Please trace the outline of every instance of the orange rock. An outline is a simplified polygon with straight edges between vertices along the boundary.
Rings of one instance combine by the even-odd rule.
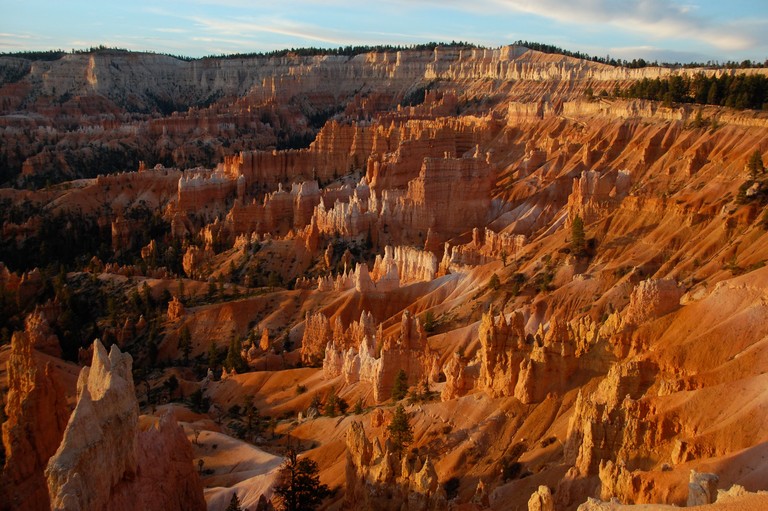
[[[183,432],[171,416],[163,417],[158,427],[145,432],[139,432],[138,409],[131,372],[132,358],[113,345],[109,354],[97,339],[94,344],[92,365],[83,369],[78,380],[78,400],[57,451],[49,461],[45,472],[51,501],[51,509],[116,509],[120,510],[143,509],[205,509],[201,483],[192,462],[192,449]]]
[[[8,362],[8,392],[5,412],[8,418],[2,425],[2,438],[6,459],[1,482],[5,488],[3,493],[9,497],[4,503],[10,509],[25,509],[40,510],[49,509],[50,505],[44,471],[49,458],[55,453],[63,435],[70,412],[62,387],[55,377],[50,363],[44,364],[35,359],[31,338],[26,333],[18,332],[13,335],[11,345],[11,355]]]
[[[182,302],[175,296],[168,302],[167,316],[169,321],[175,322],[184,317],[186,313],[185,308]]]

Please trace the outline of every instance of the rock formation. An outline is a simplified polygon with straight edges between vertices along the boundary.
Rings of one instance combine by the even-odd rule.
[[[194,418],[196,426],[235,431],[237,424],[211,424],[250,393],[260,412],[276,418],[303,411],[311,397],[334,387],[340,398],[373,407],[371,427],[382,427],[395,376],[403,369],[410,384],[439,383],[442,401],[422,399],[412,408],[415,452],[396,460],[387,444],[358,432],[350,444],[348,495],[327,504],[405,509],[435,507],[439,476],[459,485],[456,508],[509,507],[547,509],[552,501],[571,511],[590,496],[617,503],[685,503],[689,468],[720,471],[721,480],[757,487],[766,436],[762,424],[768,327],[766,221],[768,178],[744,167],[751,153],[765,158],[768,120],[760,110],[627,99],[613,92],[644,78],[721,76],[724,82],[741,73],[768,75],[765,69],[626,68],[510,46],[494,50],[439,46],[430,50],[377,51],[352,56],[287,54],[193,61],[107,50],[34,61],[20,56],[1,56],[0,117],[0,133],[13,189],[0,189],[0,245],[10,271],[0,264],[0,336],[26,322],[21,338],[56,356],[57,334],[67,341],[91,339],[96,330],[145,356],[145,340],[166,329],[160,355],[168,362],[183,321],[197,349],[247,335],[241,354],[258,374],[223,372],[220,384],[193,382],[194,369],[186,365],[147,375],[155,387],[176,377],[185,396],[203,388],[214,406]],[[191,453],[170,417],[137,419],[122,355],[107,356],[98,348],[79,352],[95,364],[81,380],[80,406],[49,472],[55,500],[92,508],[200,508],[197,478],[189,472]],[[48,369],[21,362],[9,398],[9,474],[39,474],[51,453],[50,432],[19,428],[27,416],[39,417],[50,385]],[[136,275],[151,277],[155,296],[166,296],[181,271],[188,276],[185,310],[177,298],[168,302],[167,323],[157,308],[108,315],[97,299],[75,332],[43,303],[51,297],[44,270],[54,259],[74,270],[63,276],[68,307],[100,295],[121,304]],[[322,480],[339,484],[338,439],[349,419],[318,418],[314,421],[272,423],[274,436],[316,444]],[[235,479],[226,463],[217,466],[205,456],[205,483],[231,496]],[[590,248],[582,258],[570,254],[571,223],[578,214],[586,222]],[[711,502],[714,486],[696,479],[690,493],[699,502]],[[436,314],[440,325],[429,339],[417,316]],[[22,480],[17,486],[33,508],[40,499]],[[205,287],[226,278],[229,292],[205,294]],[[111,242],[119,265],[93,250]],[[242,483],[269,491],[269,477]],[[506,451],[526,447],[512,466]],[[485,285],[494,273],[501,285]]]
[[[186,312],[183,303],[175,296],[168,302],[167,315],[169,321],[177,321],[185,316]]]
[[[700,506],[714,503],[717,497],[717,485],[719,481],[719,477],[715,474],[707,473],[699,473],[691,469],[688,488],[688,498],[686,506],[691,507]]]
[[[562,505],[568,505],[568,498],[577,501],[583,500],[595,485],[594,478],[599,475],[604,482],[601,496],[626,499],[629,493],[632,465],[639,461],[641,451],[650,450],[673,436],[676,425],[670,422],[657,422],[645,405],[637,400],[644,394],[653,378],[655,368],[649,363],[630,362],[613,366],[591,396],[585,396],[580,393],[575,404],[575,411],[569,422],[568,439],[564,449],[565,462],[573,465],[568,475],[558,488],[558,502]]]
[[[446,377],[446,381],[441,394],[441,399],[445,401],[460,397],[464,395],[474,387],[474,381],[467,372],[467,362],[460,353],[456,352],[448,359],[442,371]]]
[[[51,509],[64,510],[87,509],[205,509],[201,485],[192,462],[192,452],[184,434],[172,418],[162,418],[158,429],[140,432],[138,422],[138,410],[131,371],[132,360],[130,355],[121,353],[114,344],[109,354],[98,340],[94,342],[92,365],[81,370],[78,382],[78,402],[69,420],[60,447],[49,461],[45,472],[51,501]],[[164,454],[156,459],[157,451]]]
[[[374,330],[372,315],[363,314],[359,322],[351,324],[346,333],[339,323],[326,347],[323,366],[326,379],[342,375],[347,383],[364,382],[372,384],[374,400],[380,402],[390,398],[395,379],[399,371],[403,370],[408,378],[409,386],[433,377],[433,368],[436,363],[436,354],[429,348],[425,332],[418,319],[407,311],[402,314],[399,333],[392,335],[383,335],[381,328]]]
[[[519,368],[524,358],[525,340],[524,318],[521,312],[515,311],[508,321],[504,315],[496,316],[493,311],[483,314],[480,328],[481,358],[481,368],[478,387],[496,396],[510,396],[514,395],[518,379]]]
[[[528,511],[554,511],[554,501],[549,487],[545,486],[539,486],[538,490],[532,494],[528,502]]]
[[[8,361],[8,391],[5,412],[8,418],[2,425],[2,439],[6,457],[0,481],[0,488],[6,496],[1,508],[12,510],[22,509],[39,510],[50,509],[50,504],[44,471],[49,458],[55,453],[63,435],[70,412],[62,387],[54,374],[51,363],[44,363],[35,355],[30,334],[18,331],[12,337],[10,357]]]
[[[631,184],[631,178],[627,171],[623,170],[600,173],[596,171],[583,171],[580,177],[574,179],[572,191],[568,198],[567,208],[569,221],[579,215],[586,225],[603,217],[617,207],[629,191]]]
[[[622,326],[629,327],[640,324],[645,321],[659,317],[675,310],[680,306],[680,299],[683,294],[683,290],[674,280],[664,279],[649,279],[640,282],[632,293],[629,304],[623,316]]]
[[[319,365],[322,361],[325,355],[325,348],[332,338],[332,330],[328,317],[321,313],[317,313],[313,315],[307,313],[305,319],[304,333],[302,338],[301,347],[301,355],[302,361],[305,365],[314,366]]]
[[[430,458],[417,455],[399,455],[391,451],[389,442],[385,443],[383,449],[377,437],[371,442],[367,437],[362,423],[353,420],[347,432],[347,441],[346,474],[347,488],[345,499],[346,505],[359,509],[406,510],[434,510],[443,509],[446,504],[446,498],[438,479],[433,463]]]
[[[50,325],[47,317],[46,310],[57,309],[56,313],[60,307],[52,306],[45,309],[38,309],[32,312],[25,320],[25,332],[34,349],[55,357],[61,357],[62,353],[59,340]]]

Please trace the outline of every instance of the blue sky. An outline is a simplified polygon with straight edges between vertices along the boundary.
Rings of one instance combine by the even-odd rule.
[[[753,0],[381,0],[374,2],[339,0],[263,1],[233,0],[154,1],[136,0],[130,2],[67,0],[0,0],[0,52],[40,49],[81,49],[102,44],[131,49],[195,56],[313,46],[334,47],[351,44],[409,44],[432,41],[464,40],[494,48],[520,39],[547,43],[594,55],[669,61],[768,60],[768,0]]]

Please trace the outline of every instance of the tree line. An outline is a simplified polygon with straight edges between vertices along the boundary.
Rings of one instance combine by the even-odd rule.
[[[513,44],[544,53],[561,55],[600,63],[617,67],[621,67],[633,69],[648,67],[683,68],[699,68],[699,67],[715,69],[760,68],[768,66],[768,60],[761,62],[753,61],[748,59],[738,62],[730,60],[722,63],[718,61],[696,62],[681,63],[679,62],[669,62],[647,61],[642,58],[636,58],[631,60],[611,58],[609,54],[605,57],[593,56],[588,54],[576,51],[570,51],[550,44],[519,40]]]
[[[475,44],[462,41],[452,41],[449,43],[431,42],[408,45],[350,45],[333,48],[319,47],[304,47],[276,50],[265,52],[252,52],[210,55],[202,57],[192,57],[167,53],[147,51],[135,52],[142,53],[163,55],[186,61],[195,61],[209,59],[277,58],[288,56],[343,56],[352,57],[360,54],[404,51],[408,50],[423,51],[433,51],[437,47],[460,48],[479,48]],[[78,50],[72,49],[69,53],[63,50],[27,51],[0,53],[0,57],[15,57],[30,60],[55,61],[69,54],[128,53],[132,51],[124,48],[101,46]]]
[[[718,77],[699,73],[693,76],[672,76],[662,79],[651,79],[645,78],[635,82],[625,89],[615,91],[614,95],[622,97],[662,101],[666,104],[679,103],[692,103],[731,107],[739,109],[753,109],[760,110],[768,107],[768,78],[762,75],[732,74],[723,74]]]
[[[213,59],[277,58],[289,56],[344,56],[351,57],[361,54],[411,50],[420,51],[433,51],[436,47],[459,48],[472,48],[487,49],[487,47],[463,41],[452,41],[448,42],[431,42],[408,45],[350,45],[333,48],[321,47],[305,47],[285,49],[263,52],[252,52],[211,55],[200,57],[192,57],[167,53],[143,52],[138,53],[159,54],[186,61]],[[613,58],[609,55],[604,57],[594,56],[578,51],[571,51],[551,44],[518,40],[512,44],[549,54],[557,54],[618,67],[631,68],[643,68],[648,66],[674,68],[691,68],[702,67],[716,69],[759,68],[768,66],[768,60],[760,62],[747,59],[740,62],[730,60],[725,62],[714,61],[689,63],[648,61],[642,58],[637,58],[630,60]],[[57,60],[68,54],[126,53],[131,51],[124,48],[100,46],[66,52],[62,49],[42,51],[28,51],[0,53],[0,57],[10,56],[30,60],[39,60],[50,61]]]

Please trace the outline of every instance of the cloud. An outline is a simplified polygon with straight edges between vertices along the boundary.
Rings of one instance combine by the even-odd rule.
[[[154,31],[155,31],[163,33],[168,33],[177,34],[188,33],[188,30],[179,28],[166,28],[160,27],[162,28],[155,28]]]
[[[670,0],[518,0],[484,0],[488,7],[499,7],[552,19],[564,24],[596,25],[603,22],[619,28],[644,34],[655,39],[693,39],[724,50],[739,50],[748,49],[756,43],[755,39],[728,23],[718,24],[697,14],[697,10],[685,5],[680,5]]]
[[[332,44],[344,44],[344,36],[333,31],[306,24],[298,23],[278,18],[266,19],[253,19],[246,21],[197,17],[189,19],[208,32],[222,36],[243,38],[245,40],[254,40],[254,33],[263,33],[276,34]]]
[[[662,63],[667,62],[671,63],[680,62],[697,62],[704,63],[708,61],[716,61],[718,59],[712,55],[698,52],[673,50],[651,46],[644,45],[639,46],[615,47],[605,50],[612,57],[622,59],[631,60],[637,58],[642,58],[650,62],[658,61]]]

